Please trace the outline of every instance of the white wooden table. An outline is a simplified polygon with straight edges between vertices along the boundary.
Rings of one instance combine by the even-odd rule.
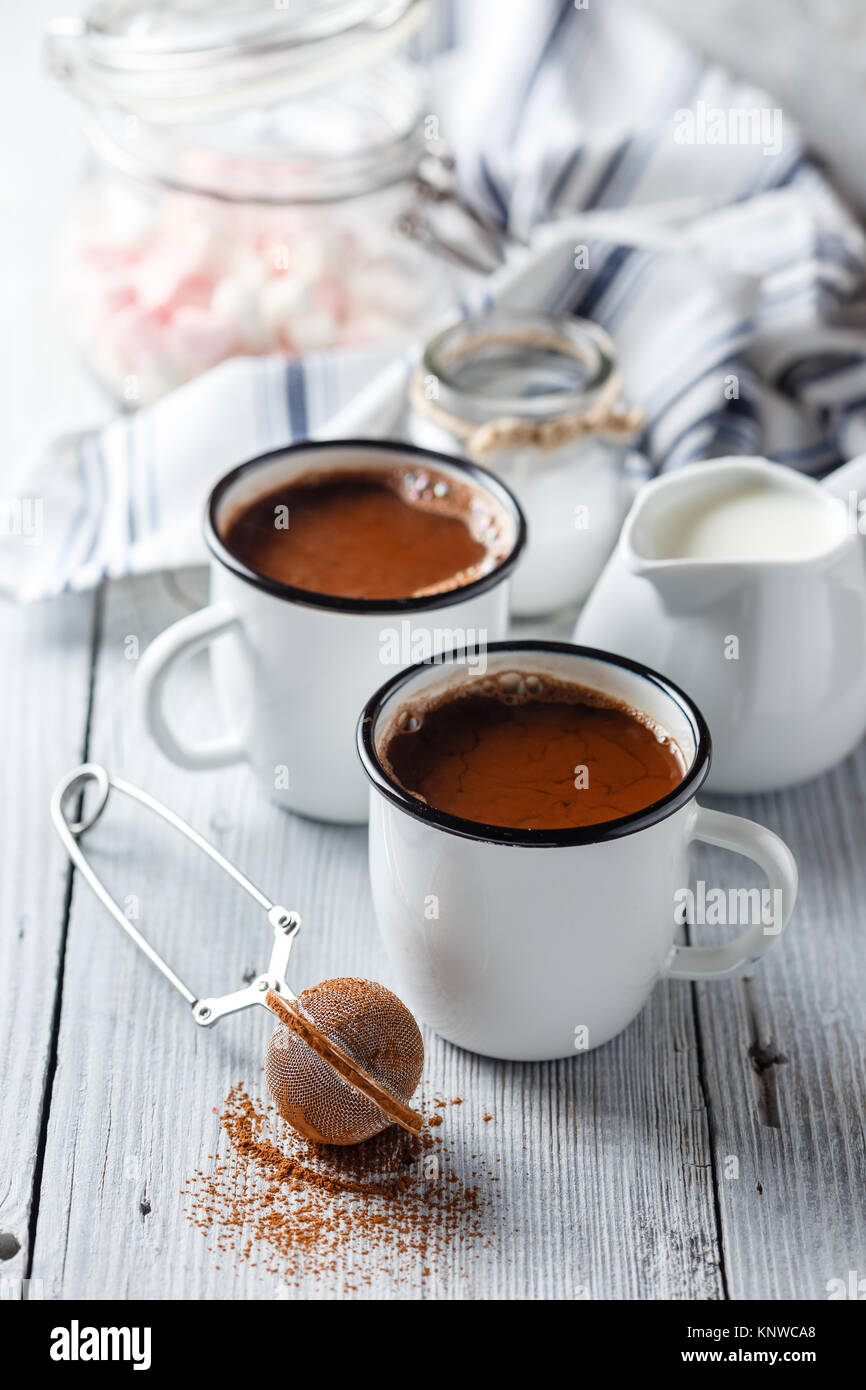
[[[0,609],[2,768],[0,910],[0,1279],[7,1298],[29,1277],[31,1294],[48,1298],[272,1298],[281,1291],[264,1269],[217,1260],[182,1214],[181,1186],[220,1142],[216,1114],[232,1082],[245,1078],[255,1085],[269,1024],[262,1009],[225,1020],[211,1032],[197,1031],[183,1004],[71,871],[48,818],[48,796],[61,775],[86,757],[155,793],[209,837],[268,893],[303,913],[305,927],[292,964],[302,983],[345,972],[390,980],[367,889],[365,831],[326,827],[282,813],[262,799],[245,769],[191,775],[173,768],[148,742],[131,710],[136,655],[164,625],[204,600],[203,576],[191,573],[115,583],[94,594],[25,610]],[[477,1152],[503,1176],[490,1217],[490,1244],[476,1260],[456,1246],[424,1283],[426,1296],[446,1298],[823,1299],[830,1280],[866,1276],[864,1000],[866,996],[866,748],[823,780],[795,792],[719,803],[765,822],[788,840],[800,863],[802,894],[791,929],[752,980],[706,985],[667,983],[625,1034],[598,1051],[553,1064],[507,1065],[471,1055],[428,1036],[427,1076],[443,1093],[465,1097],[449,1114],[459,1166]],[[257,911],[203,856],[141,809],[120,798],[85,842],[116,897],[140,899],[141,925],[184,978],[203,993],[231,989],[266,961],[270,943]],[[175,688],[177,708],[200,733],[211,717],[205,669],[192,663]],[[412,1280],[396,1265],[353,1297],[410,1296]],[[302,1286],[303,1296],[338,1296],[358,1254],[349,1249],[345,1268]],[[707,853],[698,867],[708,882],[725,887],[737,861]]]

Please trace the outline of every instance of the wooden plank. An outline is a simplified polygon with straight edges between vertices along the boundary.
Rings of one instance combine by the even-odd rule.
[[[0,650],[3,659],[0,686],[0,727],[3,731],[3,795],[0,799],[0,842],[3,848],[3,872],[0,876],[0,1067],[3,1101],[0,1135],[0,1289],[6,1298],[20,1297],[28,1266],[31,1205],[51,1068],[57,985],[64,947],[69,864],[47,816],[51,790],[66,768],[80,760],[83,753],[92,655],[95,595],[21,608],[0,604]]]
[[[759,1299],[824,1299],[848,1284],[851,1270],[857,1280],[866,1277],[866,1003],[866,961],[863,905],[866,900],[866,744],[835,772],[803,788],[767,796],[718,800],[713,804],[759,820],[778,832],[792,848],[800,866],[800,899],[791,927],[749,981],[697,988],[708,1092],[714,1119],[713,1154],[720,1204],[729,1297]],[[736,870],[723,869],[715,853],[710,862],[720,882],[735,883]]]
[[[348,1249],[331,1275],[302,1279],[300,1296],[334,1296],[354,1286],[353,1296],[715,1298],[722,1296],[705,1098],[702,1091],[691,990],[676,984],[661,988],[634,1027],[606,1049],[557,1064],[517,1067],[475,1057],[428,1036],[427,1076],[435,1090],[465,1102],[446,1111],[447,1134],[454,1139],[452,1171],[468,1179],[480,1160],[500,1176],[481,1246],[455,1244],[419,1287],[415,1255],[394,1256],[368,1285],[356,1279],[366,1257],[357,1246]],[[263,1010],[224,1021],[208,1034],[196,1030],[183,1003],[113,925],[84,884],[73,891],[59,1058],[47,1147],[35,1266],[49,1296],[191,1298],[280,1296],[280,1281],[263,1269],[212,1255],[206,1239],[183,1218],[180,1190],[195,1169],[210,1169],[219,1139],[215,1113],[233,1081],[262,1092],[259,1068],[270,1024]],[[364,831],[320,826],[280,812],[261,797],[245,770],[183,774],[157,754],[132,717],[130,695],[135,662],[125,659],[131,635],[143,645],[204,593],[184,597],[156,577],[109,587],[95,689],[91,757],[151,790],[216,841],[265,891],[303,912],[305,926],[293,962],[299,985],[345,972],[390,981],[368,890]],[[231,988],[268,958],[268,934],[256,909],[197,852],[134,806],[116,804],[87,840],[117,898],[139,897],[143,927],[197,992]],[[209,703],[204,672],[194,663],[177,677],[175,705],[200,732],[207,732]]]

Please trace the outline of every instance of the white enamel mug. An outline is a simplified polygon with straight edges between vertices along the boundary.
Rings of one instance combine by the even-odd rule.
[[[511,1060],[557,1059],[601,1045],[625,1028],[642,1008],[656,982],[664,977],[710,980],[738,976],[765,954],[788,922],[797,894],[797,869],[789,849],[774,833],[749,820],[700,807],[694,799],[710,768],[710,736],[699,710],[679,688],[645,666],[598,650],[557,643],[514,641],[493,643],[487,651],[487,678],[506,672],[537,673],[605,692],[655,720],[677,743],[688,767],[682,783],[660,801],[627,817],[580,829],[512,830],[468,821],[440,811],[408,794],[383,767],[383,750],[398,712],[464,682],[459,653],[418,665],[391,678],[368,702],[358,726],[358,748],[371,785],[370,873],[377,920],[397,977],[398,991],[412,1009],[446,1039],[479,1053]],[[697,947],[674,942],[689,887],[689,848],[694,840],[721,846],[756,861],[770,882],[760,914],[724,945]],[[745,889],[735,902],[758,906]]]
[[[507,622],[509,577],[524,544],[526,523],[510,491],[483,468],[398,443],[362,440],[298,444],[255,459],[226,474],[212,491],[206,507],[204,535],[211,554],[210,605],[178,621],[154,640],[141,660],[137,683],[145,724],[165,756],[186,769],[211,769],[247,760],[267,794],[285,808],[328,821],[358,823],[367,820],[368,790],[355,753],[354,732],[359,708],[388,671],[458,644],[482,650],[489,638],[503,636]],[[291,479],[310,473],[393,468],[397,465],[419,476],[425,469],[446,486],[449,480],[475,488],[482,511],[500,527],[502,557],[472,583],[442,593],[402,599],[360,599],[313,593],[273,580],[248,568],[223,542],[226,526],[237,512]],[[164,709],[165,687],[174,665],[210,644],[215,698],[228,732],[214,741],[187,742],[173,729]]]

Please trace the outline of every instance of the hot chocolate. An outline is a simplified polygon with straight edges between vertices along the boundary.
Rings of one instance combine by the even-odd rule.
[[[398,599],[442,592],[468,584],[504,558],[505,528],[491,503],[477,489],[432,470],[372,469],[309,473],[263,496],[236,513],[225,526],[225,544],[253,571],[303,590],[351,598]]]
[[[507,672],[494,678],[474,680],[425,705],[403,707],[386,737],[383,762],[404,789],[439,810],[475,822],[521,829],[555,829],[587,826],[620,818],[647,807],[673,790],[685,777],[685,759],[675,742],[645,716],[596,691],[533,674]]]

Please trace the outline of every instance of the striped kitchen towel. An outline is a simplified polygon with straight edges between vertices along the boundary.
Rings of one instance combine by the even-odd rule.
[[[500,10],[481,0],[471,23],[458,28],[462,43],[434,64],[434,110],[457,158],[462,196],[501,231],[509,251],[505,267],[467,293],[468,307],[499,303],[586,316],[600,323],[616,341],[628,400],[644,405],[648,424],[642,444],[649,472],[727,453],[764,454],[819,475],[866,448],[866,240],[858,224],[805,150],[793,122],[767,97],[710,65],[628,0],[541,0],[507,9],[507,22],[496,22]],[[292,362],[263,357],[227,362],[155,404],[94,432],[58,441],[0,505],[0,591],[24,601],[93,585],[101,578],[196,563],[204,557],[199,527],[203,501],[218,475],[243,459],[309,435],[401,434],[404,389],[413,353],[341,351]]]

